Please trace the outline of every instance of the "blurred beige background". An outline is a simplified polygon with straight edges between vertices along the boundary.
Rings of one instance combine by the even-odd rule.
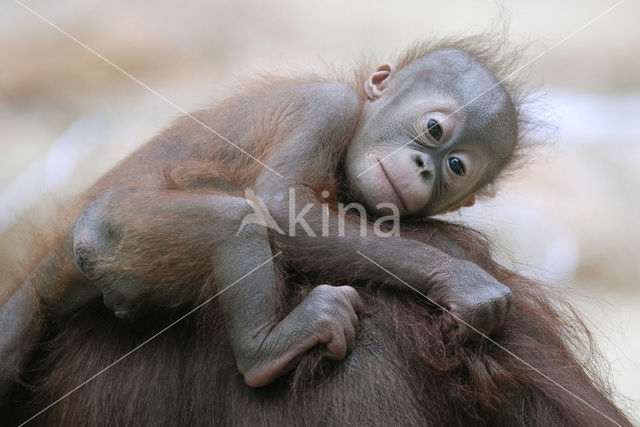
[[[617,389],[620,404],[640,419],[640,224],[640,25],[640,2],[629,0],[574,34],[522,71],[542,95],[541,101],[532,107],[551,127],[537,136],[544,145],[530,157],[526,167],[502,186],[496,198],[452,216],[455,220],[467,222],[494,237],[502,260],[519,270],[563,288],[571,300],[584,312],[611,364],[609,374]],[[229,95],[235,80],[259,72],[271,72],[346,64],[365,55],[384,60],[413,41],[443,35],[476,32],[492,28],[506,14],[511,18],[510,40],[528,45],[525,58],[534,58],[614,5],[616,1],[455,1],[268,1],[171,1],[49,2],[24,0],[33,9],[185,110],[197,109]],[[6,271],[26,254],[24,217],[45,221],[52,215],[52,202],[79,191],[180,114],[176,109],[11,0],[0,3],[0,271]]]

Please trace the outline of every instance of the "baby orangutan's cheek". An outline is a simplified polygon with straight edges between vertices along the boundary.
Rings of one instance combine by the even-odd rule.
[[[389,210],[388,209],[378,210],[376,205],[383,203],[390,203],[395,205],[402,216],[407,213],[406,205],[401,195],[396,186],[394,179],[386,169],[383,155],[375,152],[367,156],[371,165],[370,173],[372,193],[369,203],[374,212],[381,214]]]

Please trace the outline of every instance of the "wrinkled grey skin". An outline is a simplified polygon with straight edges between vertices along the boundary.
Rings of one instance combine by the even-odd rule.
[[[359,123],[343,160],[349,194],[375,214],[384,213],[375,206],[384,202],[396,204],[403,216],[426,216],[468,204],[475,190],[494,179],[515,147],[517,128],[516,112],[505,90],[499,85],[478,99],[474,99],[497,83],[492,74],[472,57],[458,50],[441,50],[430,53],[398,71],[385,64],[364,84],[368,98],[363,101],[353,89],[340,83],[303,83],[240,99],[223,112],[201,111],[200,119],[252,152],[255,143],[248,130],[276,108],[280,127],[288,129],[285,140],[269,158],[269,166],[283,174],[282,178],[263,168],[254,188],[282,229],[289,230],[289,187],[296,188],[296,213],[309,202],[316,205],[304,218],[318,237],[310,237],[300,224],[295,225],[295,235],[277,235],[278,244],[296,267],[309,269],[308,260],[321,271],[323,280],[340,282],[346,271],[356,271],[359,278],[406,290],[406,286],[358,253],[366,255],[433,300],[451,309],[450,322],[464,338],[473,327],[487,334],[501,326],[510,307],[511,291],[473,263],[453,258],[426,244],[401,237],[361,236],[359,225],[347,223],[345,237],[338,236],[337,218],[331,216],[328,236],[321,235],[322,214],[312,188],[325,182],[323,172],[355,124]],[[285,318],[278,322],[277,309],[280,292],[267,229],[253,223],[236,235],[243,218],[254,211],[244,198],[198,192],[163,190],[162,177],[145,172],[161,165],[168,156],[189,161],[197,150],[188,150],[189,144],[226,144],[192,121],[182,121],[127,159],[108,175],[108,186],[100,182],[89,193],[89,204],[64,243],[48,257],[0,310],[0,393],[19,373],[38,334],[38,304],[26,295],[37,294],[52,316],[63,316],[98,295],[121,318],[133,318],[144,305],[172,307],[197,301],[200,289],[183,284],[184,270],[164,271],[161,283],[147,283],[142,275],[136,275],[167,249],[214,273],[221,303],[239,368],[249,386],[264,386],[292,368],[306,351],[324,342],[327,358],[342,360],[353,345],[361,302],[354,287],[319,285]],[[151,236],[127,227],[132,217],[141,224],[156,224],[167,232]],[[452,154],[460,158],[466,168],[464,176],[453,175],[446,161]],[[431,117],[439,122],[444,132],[438,142],[428,134],[426,123]],[[48,270],[62,268],[71,272],[64,283]],[[131,189],[132,175],[139,187]],[[189,140],[175,142],[186,133]]]

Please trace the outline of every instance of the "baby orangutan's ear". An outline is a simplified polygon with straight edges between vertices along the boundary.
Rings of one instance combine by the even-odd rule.
[[[447,212],[453,212],[458,210],[463,207],[469,207],[474,205],[475,203],[475,196],[471,195],[460,203],[449,209]]]
[[[381,97],[388,86],[390,79],[394,76],[395,70],[393,65],[388,63],[379,67],[374,73],[370,75],[364,86],[365,92],[369,100],[375,100]]]

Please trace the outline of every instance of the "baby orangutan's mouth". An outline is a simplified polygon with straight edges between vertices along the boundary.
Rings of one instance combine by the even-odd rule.
[[[406,203],[401,193],[397,188],[393,181],[388,174],[385,169],[382,161],[375,159],[378,163],[380,166],[382,171],[386,178],[401,204],[404,212],[408,212],[407,204]]]

